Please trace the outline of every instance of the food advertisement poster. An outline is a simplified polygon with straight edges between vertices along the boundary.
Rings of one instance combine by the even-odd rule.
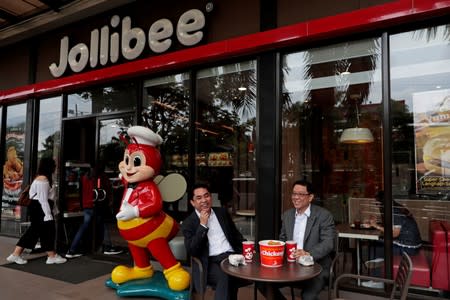
[[[417,192],[434,194],[439,193],[447,193],[450,188],[450,90],[446,89],[413,94],[414,121],[415,135],[415,148]]]
[[[14,206],[18,198],[20,192],[23,179],[23,166],[24,144],[24,129],[21,127],[8,127],[6,135],[6,145],[5,149],[6,153],[5,162],[3,166],[3,193],[2,197],[3,207]]]

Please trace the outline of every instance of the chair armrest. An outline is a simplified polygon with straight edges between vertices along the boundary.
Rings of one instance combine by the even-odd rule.
[[[339,260],[344,256],[344,253],[342,252],[337,252],[335,256],[332,261],[329,272],[328,292],[328,299],[331,299],[332,293],[333,283],[336,277],[336,274]]]
[[[335,275],[335,273],[337,270],[337,265],[340,258],[343,257],[344,252],[340,252],[336,254],[336,255],[333,259],[330,268],[330,278]],[[331,288],[331,285],[330,286]]]
[[[383,282],[392,285],[396,282],[392,279],[388,279],[377,277],[361,275],[353,274],[342,274],[335,280],[333,290],[334,290],[333,295],[333,299],[335,299],[339,298],[339,290],[338,292],[339,285],[339,281],[340,281],[345,278],[349,278],[365,280],[370,280],[379,282]]]
[[[199,279],[200,291],[203,293],[205,287],[203,282],[204,274],[203,266],[200,259],[196,257],[192,256],[191,257],[191,280],[193,281],[193,268],[194,264],[198,266],[200,281]],[[191,296],[192,295],[194,283],[192,282],[190,286],[191,291],[190,292]]]

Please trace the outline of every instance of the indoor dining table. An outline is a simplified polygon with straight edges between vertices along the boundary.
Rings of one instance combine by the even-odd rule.
[[[362,274],[361,273],[361,249],[360,240],[376,241],[380,239],[381,232],[377,230],[370,228],[361,228],[357,229],[353,227],[349,224],[337,224],[336,227],[338,234],[338,238],[354,239],[356,242],[356,270],[358,275]],[[358,279],[358,286],[362,282]]]
[[[231,276],[252,281],[256,283],[258,282],[266,284],[266,299],[275,299],[275,289],[278,288],[277,285],[290,284],[310,279],[317,276],[321,273],[322,268],[319,264],[315,263],[311,266],[303,266],[296,262],[288,262],[284,261],[283,265],[279,267],[268,267],[260,265],[259,256],[254,256],[253,261],[244,265],[235,266],[229,263],[228,259],[224,259],[221,263],[221,267],[224,272]]]

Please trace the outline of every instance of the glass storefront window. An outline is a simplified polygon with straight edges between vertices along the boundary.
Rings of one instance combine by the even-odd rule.
[[[56,186],[59,182],[61,168],[58,164],[60,159],[61,147],[61,128],[62,106],[62,97],[53,97],[55,98],[44,99],[39,102],[39,109],[38,142],[37,146],[38,150],[37,157],[37,163],[43,157],[52,157],[58,165],[54,174],[53,181],[57,188],[56,195],[58,195],[59,186]]]
[[[136,124],[135,114],[126,114],[119,117],[108,118],[99,120],[98,125],[98,152],[96,165],[105,167],[105,173],[109,178],[111,185],[103,187],[106,191],[106,194],[111,201],[110,206],[111,210],[106,212],[106,217],[104,221],[109,230],[112,239],[114,240],[119,237],[116,220],[113,216],[119,211],[124,191],[124,187],[120,178],[119,175],[118,165],[123,159],[126,146],[119,138],[120,134],[130,127]]]
[[[20,193],[23,180],[23,169],[26,129],[26,104],[13,105],[6,107],[6,131],[5,142],[3,146],[3,150],[5,154],[5,162],[3,168],[2,214],[1,218],[2,222],[1,226],[2,233],[11,234],[15,234],[19,231],[20,223],[15,221],[20,221],[21,217],[21,207],[16,205],[19,193]]]
[[[76,117],[87,116],[93,114],[107,113],[125,111],[132,111],[136,109],[136,101],[137,97],[136,84],[132,82],[127,83],[121,83],[106,87],[98,87],[87,89],[77,93],[69,94],[68,99],[67,117]]]
[[[118,165],[123,159],[125,148],[125,144],[120,141],[119,135],[135,124],[135,120],[134,115],[126,115],[120,117],[108,119],[103,119],[99,121],[98,161],[105,163],[105,171],[112,177],[118,177],[119,170],[118,169]]]
[[[313,183],[317,202],[322,204],[332,212],[338,222],[348,222],[348,199],[373,197],[382,184],[381,97],[380,39],[367,39],[328,46],[290,54],[283,57],[282,66],[283,75],[282,89],[282,211],[292,207],[290,194],[294,180],[306,179]],[[346,141],[342,140],[344,131],[355,128],[367,128],[372,138],[361,142],[352,137]]]
[[[56,97],[54,98],[44,99],[39,102],[40,106],[38,140],[38,160],[43,157],[53,157],[57,161],[59,161],[60,148],[61,130],[62,102],[62,97]]]
[[[450,25],[443,25],[392,35],[390,39],[390,56],[392,129],[392,151],[393,155],[392,168],[392,192],[393,200],[403,206],[408,212],[409,216],[402,218],[417,224],[420,236],[410,237],[419,240],[432,243],[432,253],[428,253],[429,257],[434,257],[431,262],[433,266],[433,274],[438,274],[441,268],[448,268],[434,260],[439,253],[435,246],[432,238],[440,228],[446,227],[450,229],[450,88]],[[394,226],[398,213],[398,209],[393,212]],[[429,251],[423,248],[422,252]]]
[[[196,105],[197,111],[195,129],[195,145],[196,181],[206,181],[210,184],[213,197],[213,205],[227,207],[237,215],[254,217],[256,184],[256,151],[255,147],[256,127],[256,61],[252,60],[200,70],[197,74],[196,89]],[[253,219],[247,220],[246,224],[237,223],[243,234],[254,237]]]
[[[175,172],[183,175],[187,181],[188,171],[189,131],[190,87],[190,77],[188,73],[183,73],[172,75],[151,79],[144,82],[144,101],[143,106],[146,126],[159,134],[164,139],[160,149],[163,159],[163,166],[160,172],[164,175]],[[164,202],[165,210],[170,210],[172,216],[180,220],[183,218],[179,212],[187,212],[189,203],[186,195],[179,201],[170,203]]]

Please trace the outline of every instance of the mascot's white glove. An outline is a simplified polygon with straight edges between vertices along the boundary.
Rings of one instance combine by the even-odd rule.
[[[125,221],[133,219],[137,217],[139,217],[139,211],[137,206],[133,206],[128,203],[129,202],[124,201],[120,209],[120,210],[118,214],[117,212],[116,219],[121,221]]]

